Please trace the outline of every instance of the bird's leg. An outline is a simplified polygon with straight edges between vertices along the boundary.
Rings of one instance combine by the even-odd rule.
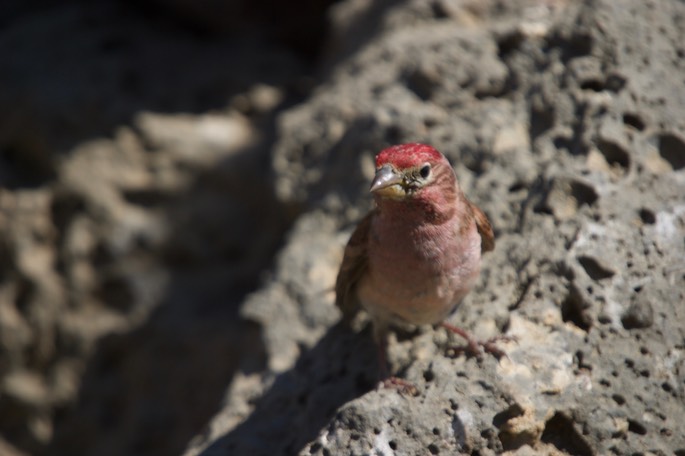
[[[385,380],[385,379],[390,377],[390,371],[388,365],[387,355],[388,345],[387,339],[385,335],[380,338],[382,339],[377,341],[377,346],[379,365],[379,374],[381,381]]]
[[[411,382],[397,377],[390,374],[390,370],[388,366],[387,353],[388,349],[387,332],[386,328],[379,325],[375,325],[375,335],[378,351],[380,382],[380,386],[384,388],[392,388],[396,389],[403,394],[409,394],[415,396],[418,394],[418,389]]]
[[[467,345],[464,347],[458,348],[457,351],[464,351],[468,355],[481,359],[483,352],[489,353],[499,360],[500,359],[507,356],[505,352],[495,345],[497,341],[503,341],[514,340],[511,337],[502,335],[494,337],[485,341],[480,341],[474,338],[473,336],[463,329],[446,322],[442,322],[440,325],[449,331],[458,335],[467,341]]]

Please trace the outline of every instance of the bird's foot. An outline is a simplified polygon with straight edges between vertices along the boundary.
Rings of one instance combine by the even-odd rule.
[[[418,395],[418,389],[415,385],[408,381],[397,377],[392,376],[387,378],[381,382],[381,387],[386,388],[394,389],[398,390],[401,394],[408,394],[414,396]]]
[[[379,386],[383,388],[392,389],[396,389],[400,394],[406,395],[417,396],[419,392],[418,388],[410,382],[406,380],[396,377],[392,376],[382,380]]]
[[[483,353],[489,353],[499,360],[503,357],[507,357],[506,353],[495,344],[498,342],[516,341],[516,337],[510,336],[502,335],[491,338],[485,341],[480,341],[474,338],[471,334],[464,330],[448,323],[443,322],[441,325],[447,330],[460,336],[467,341],[466,346],[451,347],[450,352],[455,356],[463,352],[468,356],[474,357],[480,360],[483,356]]]

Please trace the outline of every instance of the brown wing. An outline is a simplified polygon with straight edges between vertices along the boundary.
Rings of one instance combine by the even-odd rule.
[[[495,246],[494,234],[490,223],[486,215],[473,203],[469,202],[476,223],[477,229],[481,237],[481,251],[484,252],[492,251]]]
[[[336,304],[342,311],[344,320],[349,321],[356,314],[359,309],[359,303],[355,291],[355,287],[367,268],[368,262],[368,256],[367,249],[369,232],[372,218],[374,211],[371,211],[361,220],[351,236],[345,249],[341,266],[337,277],[335,289],[336,295]]]

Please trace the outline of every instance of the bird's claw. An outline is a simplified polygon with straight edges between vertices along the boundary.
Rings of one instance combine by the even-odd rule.
[[[381,381],[380,386],[383,388],[391,389],[395,389],[401,394],[406,395],[417,396],[419,392],[418,388],[410,382],[406,380],[393,376]]]
[[[515,336],[501,335],[493,337],[485,341],[480,341],[476,339],[464,330],[448,323],[442,323],[443,327],[465,339],[467,343],[465,346],[456,346],[449,349],[450,356],[455,357],[464,352],[467,356],[474,357],[479,360],[483,360],[483,354],[486,353],[493,355],[498,360],[509,356],[495,344],[498,342],[518,341]]]
[[[516,336],[499,335],[478,343],[482,348],[484,352],[493,355],[496,359],[500,360],[504,357],[508,358],[508,355],[501,349],[495,344],[498,342],[516,342],[517,340]]]

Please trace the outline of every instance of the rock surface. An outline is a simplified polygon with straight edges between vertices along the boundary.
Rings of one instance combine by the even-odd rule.
[[[685,411],[684,299],[685,295],[685,176],[681,161],[685,156],[682,51],[684,7],[671,2],[616,7],[613,2],[571,3],[406,2],[388,6],[379,17],[368,3],[350,1],[336,6],[338,47],[355,49],[329,69],[327,79],[307,101],[281,115],[273,162],[277,195],[283,202],[301,204],[307,209],[291,231],[270,280],[242,305],[242,316],[261,324],[268,362],[265,372],[236,375],[223,407],[204,434],[193,443],[186,455],[261,454],[581,454],[684,454],[685,443],[678,421]],[[390,349],[395,370],[421,390],[417,398],[374,387],[377,373],[368,327],[357,333],[339,327],[330,291],[339,261],[330,247],[342,248],[352,225],[368,206],[367,184],[373,171],[372,154],[391,143],[427,141],[451,157],[465,191],[492,217],[498,246],[487,258],[479,287],[467,297],[455,320],[485,338],[504,333],[518,340],[501,344],[509,356],[499,362],[446,357],[446,349],[454,343],[441,331],[424,328],[414,335],[398,334]],[[347,16],[360,22],[376,20],[374,35],[359,46]],[[663,148],[663,137],[673,138],[672,147]],[[628,32],[637,26],[643,35]]]
[[[9,454],[179,454],[194,455],[355,454],[630,454],[685,455],[685,184],[685,4],[669,0],[613,2],[420,0],[380,2],[346,0],[329,7],[329,36],[313,91],[305,60],[313,50],[278,45],[285,35],[299,42],[291,24],[274,28],[275,41],[245,30],[268,31],[275,21],[236,1],[232,6],[250,26],[190,2],[146,2],[146,8],[166,8],[167,15],[206,26],[213,38],[193,33],[175,20],[156,20],[125,3],[47,5],[37,13],[14,6],[15,23],[0,34],[2,65],[0,103],[0,450]],[[496,251],[486,255],[481,279],[452,320],[483,338],[506,334],[517,341],[499,343],[507,358],[474,360],[452,349],[462,341],[432,327],[394,333],[389,347],[392,370],[418,387],[417,397],[377,388],[377,360],[371,332],[363,317],[350,328],[341,325],[331,292],[344,246],[354,225],[371,205],[367,186],[373,173],[373,155],[387,145],[412,141],[431,142],[451,159],[465,193],[491,217],[497,239]],[[299,19],[320,25],[319,5]],[[237,36],[220,34],[224,27],[237,27]]]

